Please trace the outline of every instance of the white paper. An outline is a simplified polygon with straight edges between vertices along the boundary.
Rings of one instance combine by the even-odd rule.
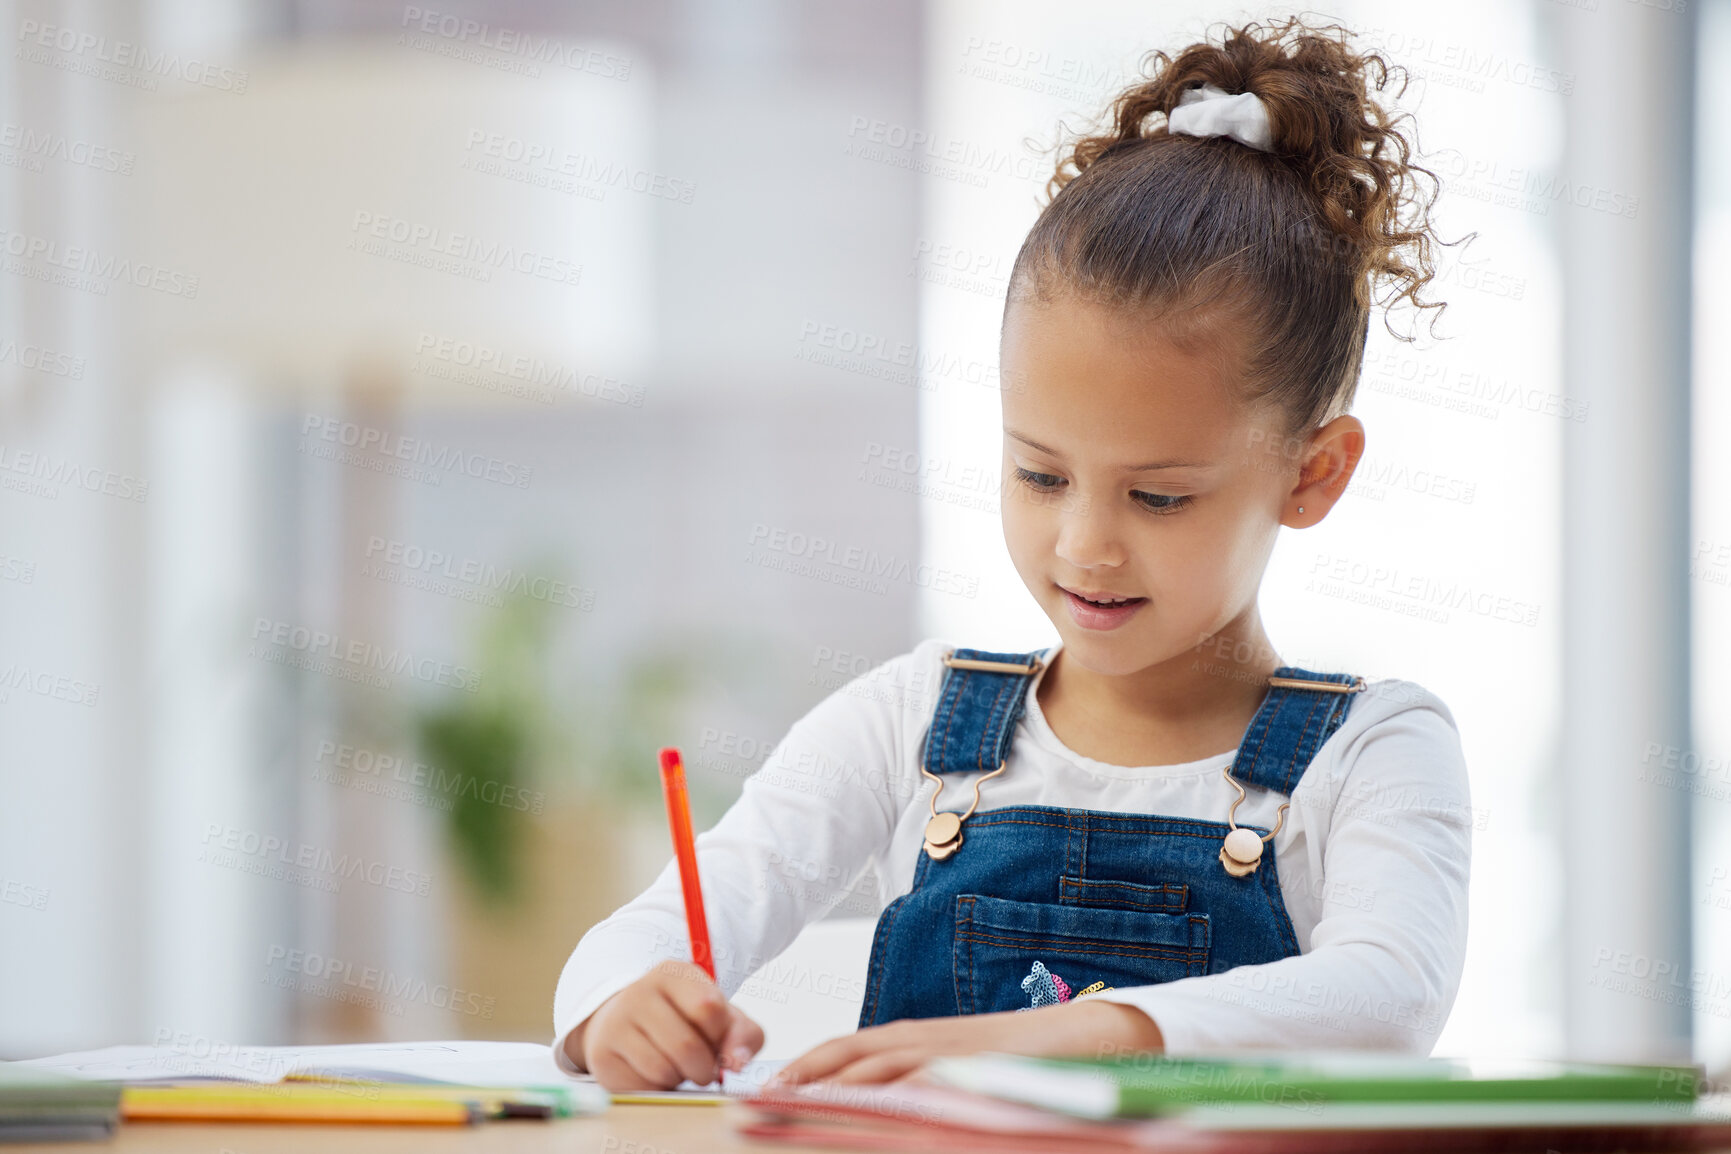
[[[749,1061],[740,1072],[725,1072],[721,1083],[723,1092],[731,1096],[749,1097],[758,1093],[769,1080],[785,1066],[789,1064],[790,1059],[766,1059]]]
[[[199,1079],[221,1079],[273,1084],[292,1074],[395,1082],[434,1081],[472,1086],[514,1088],[541,1086],[593,1087],[597,1096],[604,1094],[591,1076],[567,1074],[557,1066],[549,1046],[540,1043],[461,1040],[399,1043],[307,1046],[237,1046],[219,1042],[195,1046],[122,1045],[31,1060],[21,1063],[83,1079],[140,1082]],[[740,1073],[727,1072],[720,1087],[684,1082],[670,1094],[751,1096],[788,1062],[784,1059],[750,1061]]]
[[[536,1042],[459,1041],[309,1046],[240,1046],[218,1043],[182,1047],[126,1045],[30,1060],[24,1064],[87,1079],[135,1082],[212,1078],[261,1083],[276,1082],[291,1074],[364,1077],[385,1081],[427,1080],[488,1087],[563,1085],[593,1081],[570,1076],[556,1066],[549,1047]]]

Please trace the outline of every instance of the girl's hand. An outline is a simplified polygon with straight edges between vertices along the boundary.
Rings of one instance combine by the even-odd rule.
[[[738,1070],[761,1048],[765,1037],[760,1026],[730,1004],[705,971],[688,962],[668,960],[603,1002],[567,1039],[566,1053],[610,1092],[673,1088],[686,1078],[703,1086],[716,1080],[721,1069]]]
[[[1090,1000],[1027,1010],[944,1018],[908,1019],[873,1027],[819,1045],[786,1066],[769,1085],[779,1088],[817,1080],[847,1083],[877,1083],[894,1081],[912,1073],[932,1057],[989,1051],[1035,1056],[1097,1056],[1103,1053],[1163,1050],[1163,1038],[1156,1023],[1141,1010],[1111,1002]]]

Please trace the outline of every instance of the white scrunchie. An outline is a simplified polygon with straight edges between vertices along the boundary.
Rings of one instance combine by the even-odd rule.
[[[1230,94],[1211,83],[1185,91],[1168,117],[1168,132],[1198,136],[1228,136],[1248,146],[1265,152],[1272,150],[1272,132],[1266,107],[1258,97],[1251,93]]]

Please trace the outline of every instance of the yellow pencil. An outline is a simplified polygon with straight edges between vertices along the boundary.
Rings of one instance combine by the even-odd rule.
[[[672,1105],[693,1106],[722,1105],[729,1099],[724,1095],[703,1095],[686,1092],[681,1093],[648,1091],[613,1093],[611,1099],[614,1104]]]
[[[486,1119],[513,1117],[568,1117],[583,1112],[570,1086],[481,1087],[439,1082],[392,1083],[360,1078],[291,1073],[280,1084],[321,1087],[339,1093],[375,1097],[384,1091],[434,1098],[466,1101],[475,1105]]]
[[[129,1120],[392,1123],[396,1124],[463,1125],[480,1120],[481,1110],[477,1102],[398,1086],[380,1086],[377,1094],[362,1094],[320,1086],[281,1084],[266,1086],[243,1083],[211,1083],[207,1084],[155,1084],[127,1086],[122,1093],[122,1118]]]

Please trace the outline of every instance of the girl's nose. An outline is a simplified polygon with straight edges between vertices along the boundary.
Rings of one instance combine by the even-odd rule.
[[[1060,559],[1078,568],[1110,567],[1122,564],[1126,558],[1126,551],[1118,535],[1115,519],[1100,503],[1077,502],[1075,507],[1061,512],[1055,552]]]

